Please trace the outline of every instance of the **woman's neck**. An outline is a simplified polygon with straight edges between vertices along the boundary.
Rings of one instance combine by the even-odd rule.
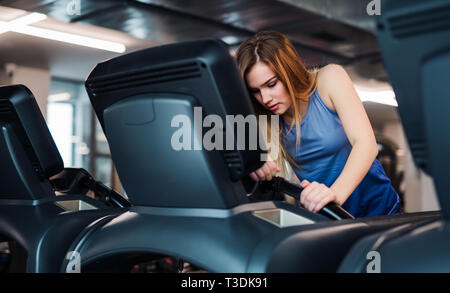
[[[282,113],[282,117],[287,124],[291,124],[294,120],[294,110],[292,106],[283,114]]]
[[[295,121],[294,117],[295,118],[294,106],[291,106],[282,116],[285,122],[289,124],[293,123]],[[300,112],[298,113],[300,122],[306,115],[306,113],[308,108],[309,100],[308,101],[304,101],[300,100],[298,104],[298,108]]]

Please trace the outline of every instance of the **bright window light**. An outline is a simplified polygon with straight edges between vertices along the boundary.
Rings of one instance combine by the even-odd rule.
[[[70,95],[68,92],[62,92],[64,93],[53,94],[48,96],[48,101],[49,103],[54,102],[60,102],[69,100],[71,96]]]
[[[87,47],[109,51],[118,53],[122,53],[126,51],[126,46],[120,43],[102,40],[95,38],[84,36],[37,27],[28,25],[46,19],[46,15],[37,13],[32,13],[8,22],[0,21],[0,33],[11,31],[18,33],[53,40]]]
[[[373,91],[362,89],[357,87],[355,88],[362,102],[373,102],[387,105],[391,106],[398,107],[394,91],[392,90],[385,90]]]
[[[68,103],[47,103],[47,124],[63,160],[65,166],[69,166],[73,165],[72,158],[72,139],[73,135],[72,131],[73,123],[73,106]]]

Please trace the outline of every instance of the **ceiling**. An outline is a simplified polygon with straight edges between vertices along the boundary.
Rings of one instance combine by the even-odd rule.
[[[363,76],[386,79],[384,71],[380,69],[380,56],[376,39],[370,30],[372,18],[366,14],[365,6],[355,7],[355,0],[284,0],[280,1],[272,0],[135,0],[122,1],[106,0],[3,0],[1,5],[13,8],[43,13],[56,20],[64,22],[97,26],[122,32],[136,39],[149,40],[159,44],[203,38],[223,38],[232,45],[236,45],[256,32],[262,30],[273,29],[286,33],[294,43],[307,66],[319,66],[329,63],[336,63],[349,66],[357,66],[364,63],[377,63],[376,70],[367,70],[363,65],[358,73]],[[73,16],[68,9],[72,3],[79,3],[79,8]]]
[[[272,29],[285,33],[296,47],[301,58],[307,66],[320,66],[330,63],[345,65],[354,80],[367,80],[388,81],[387,76],[383,66],[377,42],[373,32],[375,23],[374,18],[366,14],[366,7],[370,0],[186,0],[130,0],[124,1],[100,0],[2,0],[0,10],[0,19],[6,15],[3,11],[12,8],[43,13],[50,18],[35,26],[67,29],[100,36],[108,40],[119,40],[127,46],[127,52],[138,49],[161,44],[204,38],[221,38],[234,47],[257,31]],[[0,36],[0,63],[14,62],[31,66],[51,69],[52,75],[75,80],[84,80],[90,70],[99,62],[117,55],[109,52],[84,48],[72,45],[35,38],[8,32]],[[376,111],[383,111],[387,115],[385,119],[397,119],[396,110],[389,111],[375,106]],[[72,4],[79,4],[79,10],[68,11]]]

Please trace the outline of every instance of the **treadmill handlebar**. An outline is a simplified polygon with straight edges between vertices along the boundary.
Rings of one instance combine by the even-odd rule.
[[[108,206],[123,208],[130,207],[131,203],[125,198],[111,188],[96,180],[84,169],[80,168],[64,168],[64,170],[58,174],[50,178],[50,182],[55,190],[67,194],[85,194],[90,190],[94,192],[96,199],[104,203]]]
[[[301,186],[291,183],[280,177],[275,177],[270,181],[266,181],[262,183],[266,188],[270,188],[276,192],[283,193],[294,198],[298,201],[300,200],[300,195],[303,190]],[[354,217],[339,205],[334,202],[330,202],[318,212],[318,213],[335,220],[354,219]]]

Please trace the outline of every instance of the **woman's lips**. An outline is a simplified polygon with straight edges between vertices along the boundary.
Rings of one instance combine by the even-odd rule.
[[[274,111],[278,109],[279,105],[280,104],[277,104],[269,108],[270,111]]]

